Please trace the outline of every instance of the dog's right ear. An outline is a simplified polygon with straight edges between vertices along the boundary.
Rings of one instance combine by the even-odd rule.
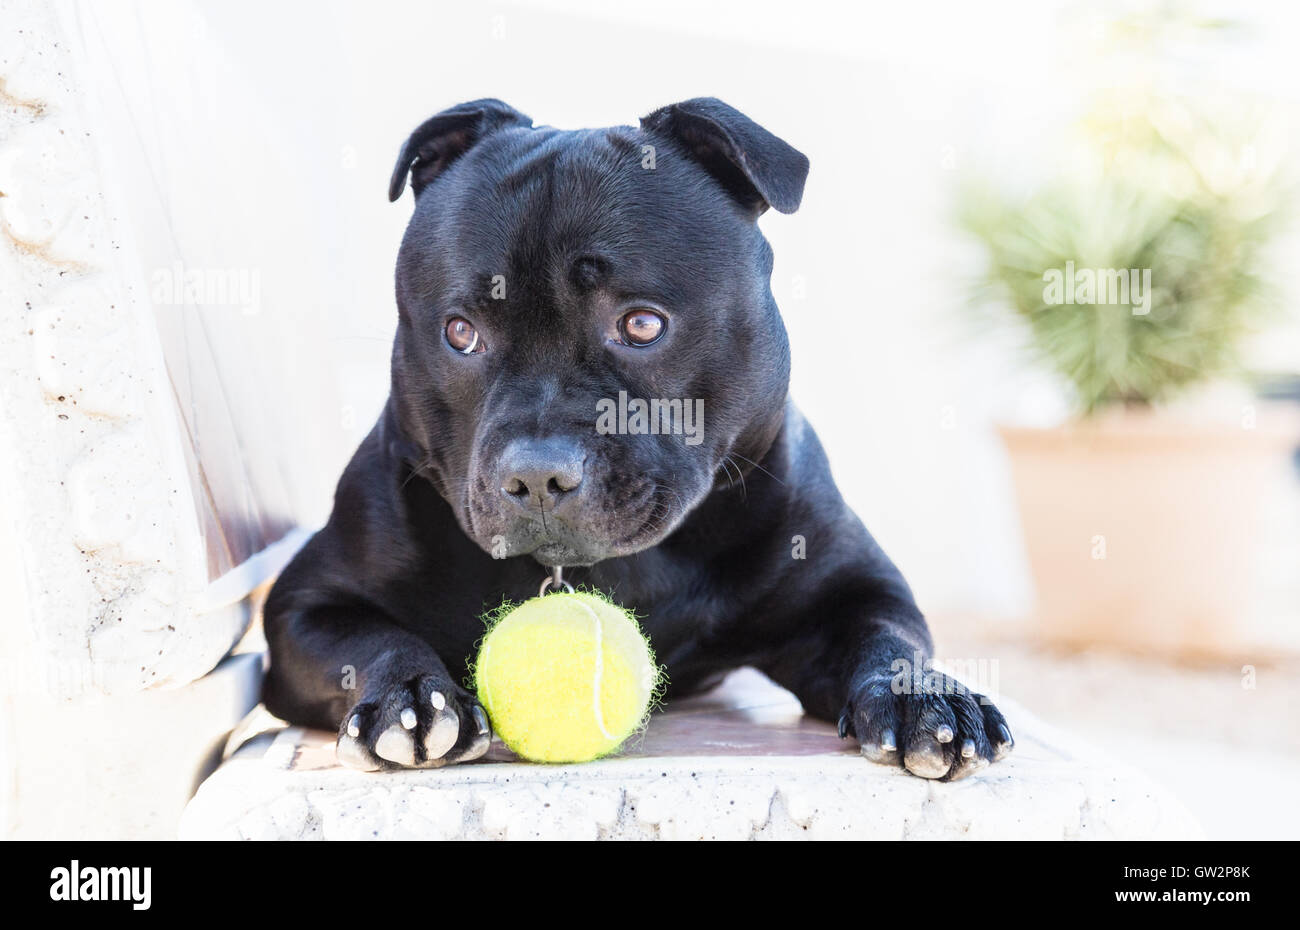
[[[513,126],[532,127],[530,118],[497,99],[480,99],[455,106],[441,112],[422,123],[403,144],[390,180],[389,199],[396,202],[404,190],[408,173],[416,196],[457,158],[483,138],[500,129]]]

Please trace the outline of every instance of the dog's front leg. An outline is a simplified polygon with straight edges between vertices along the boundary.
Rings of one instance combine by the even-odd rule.
[[[274,656],[264,688],[264,701],[271,712],[292,720],[338,729],[337,756],[344,765],[364,770],[417,766],[437,766],[478,758],[486,752],[492,737],[487,717],[475,697],[458,684],[430,644],[396,625],[373,608],[349,605],[291,609],[268,613],[265,631]]]
[[[922,615],[907,593],[868,585],[840,588],[806,614],[798,635],[765,671],[798,696],[809,714],[837,722],[841,738],[855,737],[867,759],[884,764],[901,765],[916,776],[950,780],[964,777],[1009,754],[1014,743],[1005,718],[989,699],[929,667],[933,647]]]

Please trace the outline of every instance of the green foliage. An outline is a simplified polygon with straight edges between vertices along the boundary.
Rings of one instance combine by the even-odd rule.
[[[1212,118],[1182,101],[1150,99],[1134,101],[1131,96],[1106,98],[1082,125],[1077,147],[1078,168],[1023,197],[1013,197],[978,183],[969,183],[959,197],[959,223],[984,245],[989,262],[977,293],[981,306],[1009,307],[1025,326],[1029,351],[1072,384],[1080,410],[1087,415],[1113,404],[1148,404],[1167,399],[1192,384],[1238,370],[1242,338],[1256,331],[1272,303],[1266,280],[1267,248],[1277,228],[1287,187],[1260,155],[1264,129],[1238,108]],[[1065,270],[1068,262],[1081,269],[1150,269],[1150,308],[1128,304],[1052,303],[1045,276],[1052,269]]]

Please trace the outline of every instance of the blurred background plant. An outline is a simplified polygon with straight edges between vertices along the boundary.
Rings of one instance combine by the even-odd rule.
[[[998,429],[1009,462],[1034,592],[1030,615],[1034,638],[1058,645],[1190,658],[1250,655],[1257,651],[1274,603],[1260,596],[1276,544],[1263,545],[1269,518],[1296,483],[1288,462],[1298,439],[1295,405],[1268,403],[1252,382],[1275,362],[1259,346],[1285,328],[1285,252],[1295,184],[1294,108],[1268,84],[1231,85],[1226,70],[1206,66],[1233,46],[1249,48],[1252,28],[1198,13],[1199,4],[1140,3],[1121,16],[1100,17],[1072,30],[1060,58],[1081,93],[1044,113],[1046,150],[1015,172],[996,162],[962,177],[956,191],[958,225],[981,248],[970,312],[963,317],[989,344],[1000,340],[1003,322],[1013,324],[1003,346],[1049,374],[1060,400],[1051,417],[1001,419]]]
[[[1169,49],[1190,34],[1229,35],[1235,27],[1221,20],[1191,20],[1176,8],[1164,7],[1109,22],[1100,36],[1099,88],[1068,138],[1060,172],[1028,192],[1012,193],[981,176],[969,176],[958,189],[958,222],[984,248],[988,264],[972,295],[987,319],[1018,318],[1031,355],[1068,381],[1078,411],[1088,417],[1116,405],[1145,406],[1168,400],[1186,388],[1217,377],[1241,374],[1240,349],[1280,305],[1270,279],[1270,247],[1287,219],[1294,186],[1280,159],[1285,131],[1264,101],[1217,93],[1187,93],[1184,78],[1168,73]],[[1045,292],[1048,271],[1066,272],[1068,262],[1075,269],[1137,270],[1150,270],[1150,305],[1135,313],[1136,295],[1127,303],[1066,303]]]

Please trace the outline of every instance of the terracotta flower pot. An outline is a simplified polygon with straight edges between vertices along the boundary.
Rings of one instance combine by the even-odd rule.
[[[1250,647],[1249,614],[1263,508],[1286,470],[1299,433],[1290,419],[1276,418],[1239,427],[1187,423],[1153,411],[1118,411],[1055,429],[1004,427],[999,429],[1010,457],[1026,547],[1036,589],[1035,625],[1045,640],[1076,645],[1103,645],[1168,654],[1237,654]]]

